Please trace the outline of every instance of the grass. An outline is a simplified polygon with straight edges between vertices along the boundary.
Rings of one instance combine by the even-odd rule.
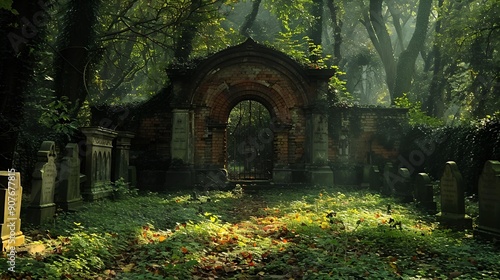
[[[470,232],[455,232],[439,229],[432,216],[426,216],[409,205],[402,205],[391,199],[366,191],[355,191],[345,188],[297,187],[274,187],[256,190],[224,192],[214,191],[193,196],[188,191],[168,194],[146,193],[115,201],[106,200],[87,204],[82,211],[72,214],[60,214],[53,223],[39,228],[23,229],[28,238],[26,250],[19,252],[16,262],[16,274],[3,274],[2,279],[213,279],[335,279],[500,279],[500,256],[496,247],[473,239]],[[7,272],[7,263],[0,262],[0,269]]]

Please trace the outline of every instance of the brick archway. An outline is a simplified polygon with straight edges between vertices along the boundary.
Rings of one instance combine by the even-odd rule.
[[[334,74],[334,70],[307,69],[284,54],[268,47],[256,43],[250,39],[243,43],[220,52],[194,65],[192,69],[169,69],[168,73],[173,84],[174,100],[172,148],[172,159],[176,158],[198,170],[224,169],[226,165],[226,130],[229,113],[234,106],[241,101],[249,99],[262,103],[271,114],[273,121],[270,125],[274,134],[275,167],[273,171],[273,180],[278,181],[289,181],[291,176],[289,168],[291,164],[307,164],[313,162],[312,155],[314,148],[307,148],[313,144],[311,122],[314,106],[321,94],[325,90],[329,78]],[[326,150],[328,144],[323,143],[321,149]]]

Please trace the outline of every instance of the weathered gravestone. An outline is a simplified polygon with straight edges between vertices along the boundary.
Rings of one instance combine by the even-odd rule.
[[[19,246],[23,244],[25,240],[25,237],[20,229],[21,225],[20,214],[21,210],[22,190],[20,173],[12,170],[7,171],[0,171],[0,200],[2,204],[0,207],[0,219],[2,246],[2,251],[5,251],[8,247],[15,246]]]
[[[438,219],[442,226],[454,229],[472,229],[472,219],[465,214],[465,208],[464,185],[462,177],[455,162],[450,161],[445,164],[444,172],[441,178],[440,184],[441,204],[441,213],[438,214]]]
[[[378,166],[374,165],[370,167],[370,189],[374,191],[380,192],[381,191],[382,181],[382,176],[379,170]]]
[[[414,183],[415,195],[418,207],[426,210],[428,213],[435,214],[437,210],[436,202],[433,201],[433,186],[430,177],[425,173],[417,173]]]
[[[391,162],[387,162],[384,166],[383,175],[383,182],[381,192],[384,195],[389,196],[393,195],[394,191],[394,184],[397,179],[398,181],[398,176],[396,172],[395,173],[393,165]]]
[[[500,162],[491,160],[485,163],[482,173],[479,179],[478,191],[479,199],[479,211],[478,226],[474,233],[475,236],[490,238],[500,239]]]
[[[398,176],[394,181],[394,195],[403,202],[407,203],[408,202],[412,202],[413,200],[413,192],[409,170],[406,168],[399,168],[398,171]]]
[[[74,143],[68,143],[66,146],[66,154],[61,163],[59,171],[59,184],[56,193],[56,204],[62,209],[66,211],[77,211],[82,205],[82,198],[80,192],[80,165],[78,145]]]
[[[41,146],[38,152],[38,161],[35,166],[35,170],[32,176],[32,187],[30,199],[30,204],[28,207],[28,213],[27,217],[29,222],[38,225],[51,220],[55,214],[56,206],[54,199],[55,186],[57,174],[57,168],[55,162],[56,157],[55,144],[53,141],[44,141]]]

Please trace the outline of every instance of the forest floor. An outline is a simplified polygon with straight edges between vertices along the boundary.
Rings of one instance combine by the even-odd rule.
[[[427,215],[417,210],[413,204],[404,204],[365,190],[356,190],[346,187],[266,187],[250,189],[243,185],[243,190],[201,192],[195,195],[191,192],[127,194],[124,198],[87,203],[80,212],[69,214],[60,213],[52,223],[39,227],[22,227],[27,240],[25,245],[18,248],[15,273],[8,273],[6,259],[0,262],[1,279],[500,279],[500,255],[498,246],[473,239],[471,231],[455,232],[439,228],[433,215]]]

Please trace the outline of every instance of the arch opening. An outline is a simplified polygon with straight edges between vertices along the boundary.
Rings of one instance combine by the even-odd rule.
[[[272,171],[274,159],[274,150],[273,146],[274,136],[272,129],[272,116],[268,109],[260,102],[252,99],[246,99],[238,103],[231,109],[227,123],[227,164],[228,176],[230,180],[268,180],[272,179]]]

